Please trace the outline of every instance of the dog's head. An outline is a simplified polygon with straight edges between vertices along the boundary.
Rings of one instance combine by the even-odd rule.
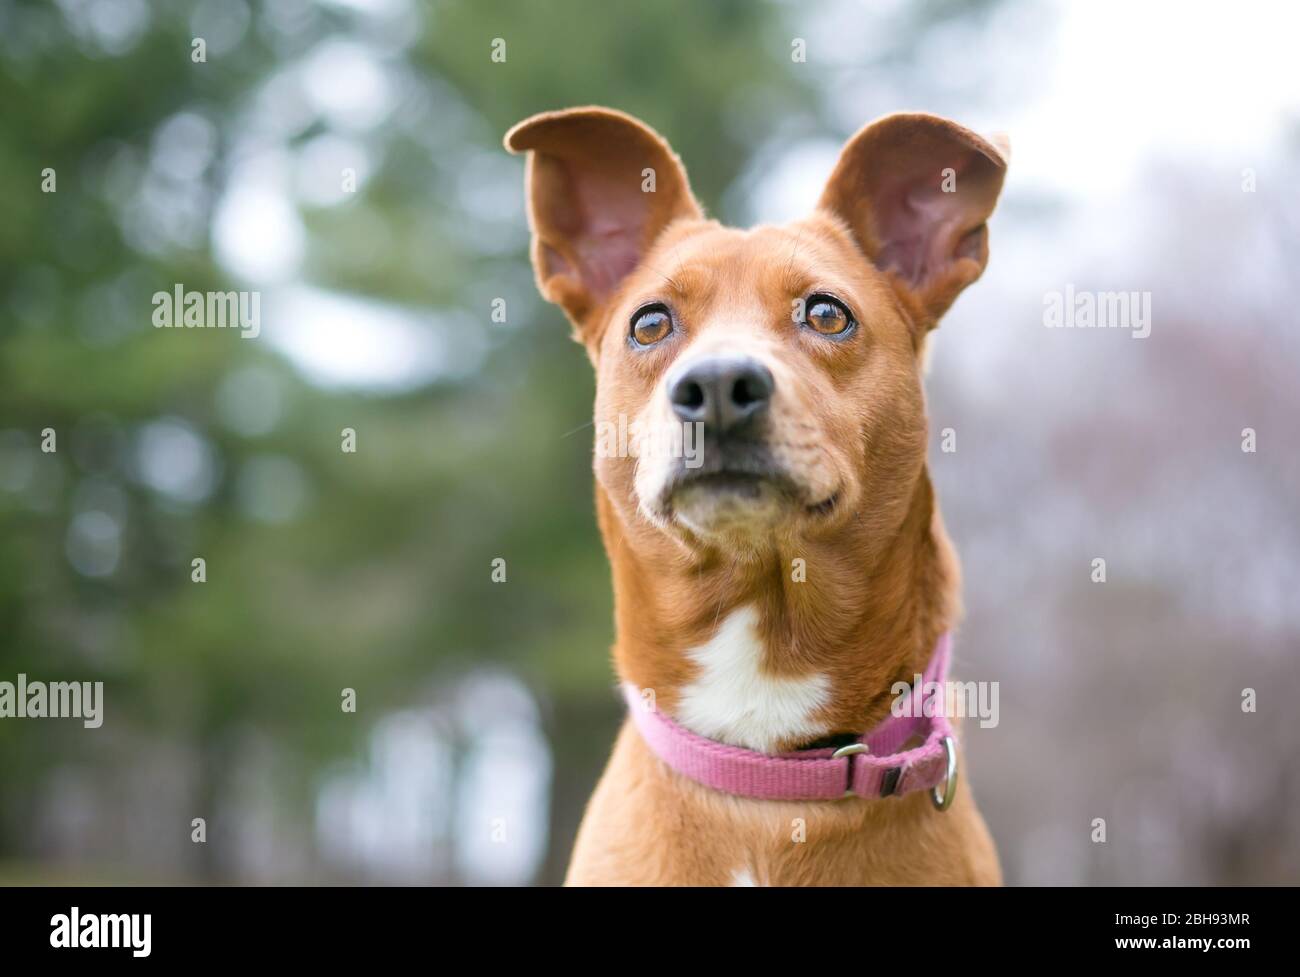
[[[982,274],[988,252],[986,224],[1003,184],[1007,150],[949,121],[925,114],[893,114],[865,127],[846,144],[813,215],[792,224],[735,230],[704,219],[680,161],[661,137],[639,121],[610,109],[583,108],[534,116],[507,133],[507,148],[529,152],[527,184],[535,270],[542,295],[563,307],[597,370],[596,474],[610,501],[628,525],[643,519],[688,544],[745,547],[778,535],[829,534],[849,518],[875,514],[884,529],[905,505],[925,460],[926,422],[920,376],[925,336],[963,288]]]

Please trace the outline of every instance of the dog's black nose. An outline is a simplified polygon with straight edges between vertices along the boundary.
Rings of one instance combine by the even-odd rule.
[[[675,415],[685,422],[702,422],[719,434],[731,432],[740,428],[764,412],[769,405],[774,391],[774,380],[770,371],[758,361],[751,358],[709,358],[693,364],[670,382],[668,391]]]

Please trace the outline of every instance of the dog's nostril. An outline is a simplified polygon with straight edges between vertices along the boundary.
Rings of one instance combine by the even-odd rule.
[[[762,410],[772,398],[774,383],[771,373],[760,364],[751,362],[744,365],[729,378],[731,405],[740,418]]]
[[[767,398],[765,393],[755,389],[755,385],[751,378],[741,377],[734,384],[732,391],[732,400],[737,406],[745,407]]]
[[[698,410],[705,406],[706,396],[702,386],[697,382],[689,379],[685,379],[676,384],[673,389],[671,399],[675,405],[693,411]]]

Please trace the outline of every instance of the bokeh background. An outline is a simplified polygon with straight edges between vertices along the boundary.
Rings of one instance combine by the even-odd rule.
[[[1009,182],[992,226],[991,266],[940,327],[929,377],[933,476],[965,568],[968,616],[957,641],[959,676],[1000,683],[1000,725],[966,730],[967,765],[1012,883],[1271,883],[1300,881],[1300,672],[1300,396],[1295,297],[1300,287],[1300,85],[1293,50],[1300,14],[1285,4],[976,2],[493,2],[489,0],[0,0],[0,677],[105,682],[105,722],[0,719],[0,882],[556,882],[621,715],[610,668],[611,596],[592,511],[589,365],[556,310],[537,300],[527,262],[521,162],[499,148],[504,130],[533,111],[598,102],[640,115],[671,139],[709,211],[731,223],[787,219],[810,208],[843,140],[869,118],[898,109],[929,109],[1014,140]],[[261,292],[262,334],[152,328],[152,293],[188,288]],[[1044,329],[1043,296],[1065,288],[1150,291],[1152,331]],[[207,582],[190,582],[192,558],[207,560]],[[340,710],[341,689],[357,690],[357,713]],[[956,431],[957,452],[939,451],[941,429]],[[206,818],[207,843],[191,842],[193,818]],[[57,430],[57,452],[38,449],[45,427]],[[1258,712],[1242,712],[1244,688],[1258,691]],[[339,450],[346,427],[357,431],[357,453]],[[206,40],[206,63],[191,61],[193,37]],[[1092,842],[1093,818],[1106,819],[1107,842]],[[44,169],[56,170],[57,192],[40,192]],[[495,558],[507,560],[507,582],[491,582]]]

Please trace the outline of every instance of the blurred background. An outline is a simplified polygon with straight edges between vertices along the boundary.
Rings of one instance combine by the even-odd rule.
[[[1300,726],[1288,714],[1300,691],[1300,393],[1295,298],[1300,282],[1300,81],[1293,50],[1300,12],[1280,4],[961,2],[420,2],[416,0],[0,0],[0,679],[104,681],[104,722],[0,719],[0,882],[556,882],[621,716],[608,657],[613,625],[607,567],[592,516],[590,366],[556,309],[538,301],[527,262],[521,162],[499,148],[505,129],[537,110],[601,102],[641,116],[673,142],[708,210],[731,223],[790,219],[810,209],[845,137],[885,111],[925,108],[1013,138],[1013,157],[984,279],[957,303],[936,336],[930,375],[934,479],[966,573],[967,618],[956,643],[959,678],[1000,682],[1000,725],[965,724],[967,765],[1011,883],[1271,883],[1300,881]],[[153,329],[151,295],[175,288],[261,292],[261,333]],[[1152,331],[1045,329],[1044,296],[1066,288],[1151,292]],[[342,429],[356,430],[357,452],[340,451]],[[356,689],[356,713],[339,708],[342,689]],[[40,451],[44,428],[57,431],[57,452]],[[206,583],[191,582],[192,559],[206,560]]]

